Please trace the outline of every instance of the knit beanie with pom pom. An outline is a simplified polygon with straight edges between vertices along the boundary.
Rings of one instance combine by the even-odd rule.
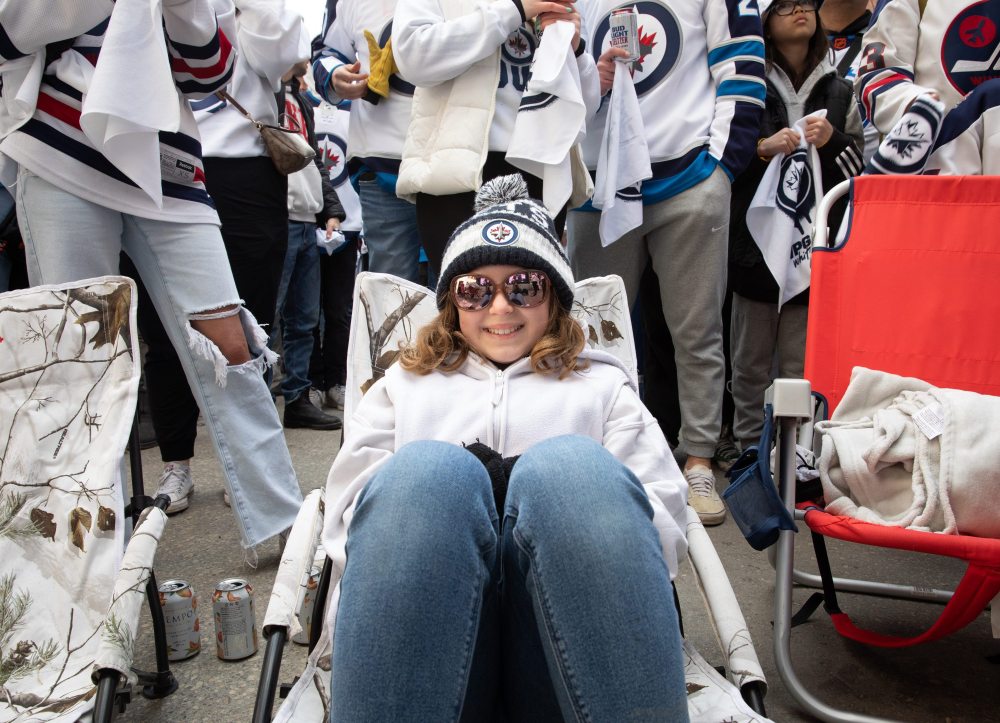
[[[482,186],[475,198],[475,214],[456,228],[445,247],[436,293],[437,307],[444,308],[453,278],[485,265],[509,265],[542,271],[547,275],[562,306],[568,310],[572,307],[575,283],[566,253],[557,236],[553,222],[542,204],[529,198],[526,183],[518,173],[493,179]]]

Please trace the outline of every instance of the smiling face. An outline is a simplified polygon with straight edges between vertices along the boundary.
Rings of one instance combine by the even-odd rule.
[[[474,311],[458,309],[459,329],[469,345],[479,355],[496,363],[506,365],[528,356],[534,346],[545,334],[549,321],[550,307],[553,302],[551,288],[547,293],[545,301],[535,306],[526,308],[512,305],[503,291],[503,284],[514,273],[526,270],[518,266],[498,265],[488,265],[471,270],[470,275],[487,277],[493,282],[497,290],[490,304],[485,309]]]

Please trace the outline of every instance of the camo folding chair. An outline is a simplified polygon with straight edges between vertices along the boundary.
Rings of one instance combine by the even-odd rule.
[[[124,277],[106,277],[58,286],[46,286],[0,294],[0,721],[48,721],[107,720],[128,701],[136,675],[131,668],[140,607],[150,592],[158,647],[159,672],[143,678],[149,697],[162,697],[177,688],[168,668],[162,617],[152,573],[153,558],[166,522],[163,497],[155,507],[142,493],[137,443],[132,453],[135,494],[126,508],[121,482],[122,458],[134,423],[139,371],[134,282]]]
[[[778,485],[786,511],[804,521],[812,534],[820,576],[795,570],[792,529],[781,530],[777,548],[774,620],[776,666],[790,693],[807,712],[825,721],[869,722],[883,719],[830,707],[807,690],[796,674],[789,651],[791,626],[806,619],[821,602],[839,634],[867,645],[895,648],[936,640],[975,621],[992,602],[993,635],[1000,638],[1000,539],[922,531],[873,523],[827,513],[819,501],[796,502],[796,445],[799,423],[813,418],[812,388],[831,413],[842,400],[852,376],[863,368],[922,380],[937,387],[1000,396],[1000,299],[991,292],[1000,273],[995,231],[1000,225],[1000,177],[864,176],[837,186],[826,197],[820,207],[812,259],[812,280],[804,380],[777,380],[768,395],[778,429]],[[923,586],[834,578],[823,539],[827,537],[878,548],[893,548],[960,559],[967,563],[966,573],[954,591],[930,590]],[[837,591],[943,603],[945,607],[925,631],[908,636],[888,635],[863,629],[839,606]],[[826,216],[832,204],[849,191],[852,210],[845,242],[827,249]],[[793,618],[791,604],[793,583],[822,588]],[[958,432],[978,435],[986,430],[968,428]],[[983,501],[996,510],[996,499]]]
[[[329,718],[329,692],[332,614],[338,603],[340,574],[317,546],[323,522],[324,492],[318,489],[307,498],[286,545],[263,625],[267,644],[253,720],[258,723],[272,720],[272,710],[279,679],[282,648],[287,639],[303,630],[296,613],[305,595],[309,568],[318,561],[322,568],[309,635],[310,652],[307,664],[293,685],[281,685],[284,702],[274,720],[301,723],[325,723]],[[695,513],[688,508],[687,531],[689,546],[688,559],[696,574],[720,647],[728,680],[720,675],[689,642],[685,642],[689,710],[693,721],[745,723],[766,723],[762,707],[767,685],[745,621],[715,549]],[[412,341],[417,330],[437,314],[433,294],[425,288],[392,276],[364,272],[357,277],[350,346],[344,434],[350,435],[350,414],[364,393],[396,359],[400,342]],[[637,377],[636,353],[622,280],[615,276],[578,282],[572,314],[583,324],[591,343],[619,357],[635,381]]]

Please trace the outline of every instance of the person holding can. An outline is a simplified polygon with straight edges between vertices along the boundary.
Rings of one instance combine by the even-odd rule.
[[[663,314],[673,343],[681,421],[677,454],[685,458],[684,472],[690,486],[690,503],[705,525],[722,524],[727,512],[716,490],[711,463],[720,436],[725,368],[722,335],[722,311],[726,287],[729,214],[731,183],[753,155],[765,95],[762,29],[755,1],[696,0],[684,3],[649,0],[636,3],[639,57],[631,61],[626,50],[612,46],[612,15],[622,6],[618,0],[579,0],[591,51],[597,59],[602,94],[611,92],[617,63],[628,63],[648,152],[650,175],[631,196],[641,196],[641,222],[618,238],[600,238],[601,215],[590,205],[570,212],[568,223],[569,251],[575,274],[582,278],[614,273],[624,278],[628,299],[634,303],[648,261],[657,277]],[[596,171],[612,98],[608,99],[589,126],[583,148],[587,166]],[[598,175],[594,184],[601,188],[603,179]],[[660,338],[650,338],[650,345],[660,344]]]
[[[688,721],[683,654],[670,584],[685,549],[686,485],[663,436],[618,360],[587,346],[581,326],[569,315],[576,288],[568,260],[545,208],[529,199],[520,176],[505,176],[486,183],[477,198],[480,211],[458,226],[446,246],[437,289],[438,314],[362,399],[350,421],[350,432],[330,471],[323,543],[338,575],[332,661],[331,722],[579,720],[581,710],[594,721]]]

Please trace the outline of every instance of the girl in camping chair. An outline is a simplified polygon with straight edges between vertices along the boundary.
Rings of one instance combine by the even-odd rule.
[[[687,487],[656,422],[642,404],[624,369],[612,355],[587,348],[581,327],[570,315],[575,285],[566,256],[543,206],[529,199],[522,178],[516,175],[491,180],[477,195],[476,213],[454,231],[446,247],[436,295],[439,313],[360,402],[350,422],[350,432],[330,472],[330,485],[350,484],[328,514],[322,542],[341,575],[333,639],[331,721],[435,721],[688,720],[681,642],[670,582],[687,547],[683,530]]]

